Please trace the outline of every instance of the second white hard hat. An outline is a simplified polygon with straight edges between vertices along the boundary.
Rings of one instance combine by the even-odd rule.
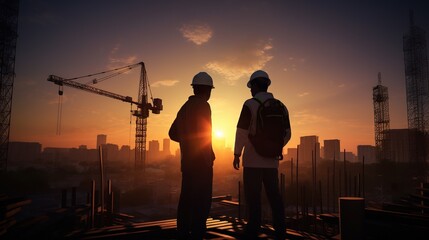
[[[213,81],[211,77],[208,73],[204,72],[200,72],[194,76],[192,82],[191,86],[196,85],[201,85],[212,86],[210,87],[214,88]]]
[[[259,78],[263,78],[267,80],[268,82],[268,87],[271,83],[271,81],[268,75],[265,71],[261,70],[258,70],[254,72],[251,76],[247,84],[247,87],[251,88],[251,82],[255,79]]]

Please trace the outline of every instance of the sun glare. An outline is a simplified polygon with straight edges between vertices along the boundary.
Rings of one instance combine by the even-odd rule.
[[[215,136],[218,138],[223,138],[224,136],[224,132],[220,130],[216,130],[215,132]]]

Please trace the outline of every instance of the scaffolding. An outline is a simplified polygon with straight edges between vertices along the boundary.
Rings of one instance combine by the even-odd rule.
[[[19,0],[0,0],[0,171],[7,171],[7,162],[9,142],[10,124],[12,105],[13,84],[15,75],[15,57],[17,38],[19,4]]]
[[[381,85],[381,73],[378,73],[378,85],[373,88],[373,94],[374,116],[375,137],[376,153],[377,161],[382,161],[390,159],[390,145],[389,138],[388,134],[390,129],[389,104],[388,89],[386,86]]]
[[[403,45],[405,72],[407,108],[408,128],[415,134],[411,134],[410,143],[417,143],[410,145],[410,153],[413,157],[409,161],[416,163],[425,163],[427,158],[427,138],[429,118],[429,91],[428,64],[425,31],[414,24],[413,13],[414,12],[410,11],[410,21],[409,32],[403,36]]]

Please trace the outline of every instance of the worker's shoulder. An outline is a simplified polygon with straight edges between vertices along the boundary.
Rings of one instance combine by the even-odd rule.
[[[206,108],[210,109],[210,104],[205,100],[199,97],[191,96],[185,104],[192,108]]]
[[[249,107],[249,108],[253,108],[255,106],[259,105],[261,101],[256,99],[257,98],[252,97],[252,98],[247,99],[244,103],[243,105]]]

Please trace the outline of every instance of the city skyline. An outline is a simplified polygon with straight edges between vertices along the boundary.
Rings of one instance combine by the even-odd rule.
[[[245,84],[253,69],[265,69],[270,74],[273,83],[269,90],[287,105],[291,114],[292,138],[286,148],[298,146],[301,136],[318,135],[320,143],[327,139],[341,139],[342,149],[355,152],[358,145],[374,145],[374,124],[371,91],[376,84],[378,71],[383,75],[383,84],[389,88],[391,129],[407,129],[404,67],[402,39],[409,26],[409,10],[414,9],[415,24],[428,31],[429,27],[426,4],[415,1],[381,1],[374,3],[342,3],[333,1],[300,3],[281,1],[263,1],[202,3],[197,1],[182,5],[171,1],[160,3],[130,2],[126,4],[76,1],[68,3],[52,1],[21,1],[18,35],[10,141],[41,142],[43,146],[64,147],[94,144],[93,136],[100,132],[109,135],[112,142],[134,147],[134,123],[129,114],[130,107],[124,103],[69,88],[64,88],[61,134],[56,136],[58,99],[56,86],[46,81],[47,75],[54,74],[64,77],[73,77],[97,72],[142,61],[145,62],[153,96],[163,99],[164,109],[160,115],[151,114],[148,120],[148,141],[168,138],[168,129],[182,103],[192,94],[190,82],[195,73],[206,70],[213,77],[215,86],[210,102],[212,109],[214,138],[224,137],[227,147],[233,147],[235,127],[242,104],[251,95]],[[98,87],[135,98],[137,91],[138,71],[110,81],[101,83]],[[177,149],[177,143],[171,142],[172,149]],[[218,16],[215,11],[223,11],[223,17]],[[73,13],[80,11],[78,19]]]
[[[314,150],[314,146],[319,149],[316,153],[320,158],[324,159],[333,160],[334,158],[338,160],[344,159],[343,157],[345,149],[341,148],[341,139],[325,139],[322,144],[318,139],[320,138],[314,134],[310,136],[304,136],[300,137],[300,143],[296,146],[286,146],[283,148],[283,152],[285,159],[290,160],[291,158],[296,159],[297,157],[297,150],[298,146],[300,149],[302,161],[309,162],[311,158],[310,153]],[[97,134],[96,139],[96,143],[94,147],[83,144],[69,147],[60,147],[44,146],[39,142],[11,142],[15,144],[23,144],[24,146],[27,144],[35,144],[40,145],[40,151],[42,152],[47,149],[51,150],[56,149],[70,149],[93,150],[98,150],[99,145],[116,148],[118,149],[127,148],[131,151],[135,150],[131,145],[121,145],[113,142],[109,142],[107,134]],[[146,151],[162,155],[176,155],[180,148],[171,149],[171,144],[173,141],[169,138],[165,138],[161,140],[155,139],[148,141]],[[214,139],[213,144],[215,152],[220,151],[218,152],[230,151],[232,154],[232,148],[225,144],[225,139],[219,136]],[[353,158],[346,158],[354,162],[359,153],[359,148],[364,147],[376,148],[374,145],[358,145],[356,151],[346,151],[347,155],[352,154]],[[405,131],[408,129],[392,129],[392,131]],[[10,160],[14,161],[13,156]]]

